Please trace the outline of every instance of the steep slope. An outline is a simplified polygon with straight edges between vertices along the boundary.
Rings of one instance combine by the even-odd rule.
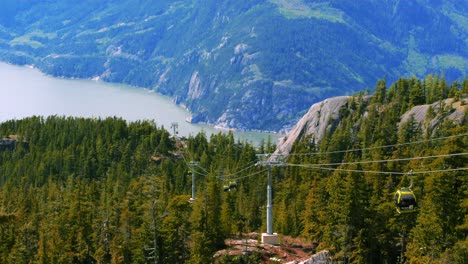
[[[371,101],[371,96],[366,96],[359,99],[354,96],[342,96],[327,99],[311,106],[308,112],[303,116],[292,130],[283,138],[279,142],[275,152],[278,154],[289,154],[293,148],[294,144],[308,137],[316,143],[318,143],[324,138],[326,134],[330,135],[334,133],[335,129],[341,125],[344,117],[349,115],[349,111],[353,111],[350,105],[358,101],[368,109],[363,112],[356,122],[356,125],[360,125],[363,119],[367,117],[369,113],[369,108],[375,107]],[[410,121],[414,122],[417,127],[421,128],[420,132],[427,131],[434,131],[437,126],[448,120],[456,125],[466,121],[466,116],[468,112],[468,98],[455,99],[449,98],[432,103],[413,106],[402,114],[398,119],[399,121],[394,125],[401,129],[403,125]],[[385,108],[382,107],[380,115],[385,116]]]
[[[276,153],[281,154],[289,154],[294,143],[303,139],[307,136],[312,136],[315,141],[319,142],[325,134],[327,132],[333,131],[333,130],[339,122],[339,110],[349,102],[352,97],[348,96],[343,96],[339,97],[329,98],[321,102],[315,103],[304,116],[300,119],[296,125],[285,137],[281,139],[277,146]]]
[[[422,77],[429,73],[444,73],[448,81],[468,75],[468,38],[467,5],[465,1],[425,1],[421,0],[401,1],[347,1],[274,0],[234,1],[194,0],[172,1],[128,0],[82,1],[78,4],[70,0],[13,1],[7,0],[0,3],[0,59],[17,64],[32,64],[50,75],[81,78],[98,78],[105,81],[118,82],[149,88],[174,98],[175,102],[186,106],[193,114],[192,121],[212,123],[231,128],[269,130],[275,131],[292,126],[311,104],[332,96],[355,93],[384,76],[391,82],[401,75]]]

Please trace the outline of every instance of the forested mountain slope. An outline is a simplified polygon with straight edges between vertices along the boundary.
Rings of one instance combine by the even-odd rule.
[[[458,123],[463,122],[468,108],[468,98],[463,98],[462,94],[468,92],[468,82],[465,78],[461,86],[456,82],[450,87],[444,79],[440,79],[436,76],[429,75],[424,81],[418,80],[414,78],[410,79],[400,79],[389,88],[387,93],[386,82],[383,80],[379,81],[376,88],[380,93],[384,93],[383,100],[386,104],[398,104],[403,109],[399,110],[400,117],[396,127],[400,127],[411,119],[418,126],[424,127],[425,131],[419,131],[422,133],[435,133],[434,130],[440,122],[444,122],[450,120],[454,123]],[[345,96],[330,98],[312,105],[308,112],[303,116],[292,130],[286,136],[282,138],[278,144],[276,154],[289,154],[292,148],[294,143],[309,138],[315,142],[320,142],[326,135],[331,133],[349,117],[349,109],[350,105],[355,105],[358,101],[362,104],[370,104],[371,96],[360,93],[353,96]],[[369,113],[367,110],[361,113],[362,116],[352,121],[357,125],[361,123],[360,118],[366,118]],[[351,113],[360,115],[354,111],[357,109],[352,109]],[[382,114],[385,109],[381,109],[378,114]]]
[[[193,114],[192,122],[206,122],[236,129],[255,129],[276,131],[293,126],[312,104],[331,96],[351,94],[385,77],[390,83],[401,76],[416,76],[421,78],[430,73],[445,74],[447,81],[467,76],[468,38],[467,1],[387,0],[383,1],[317,0],[269,0],[238,1],[192,0],[171,1],[167,0],[80,1],[64,0],[2,0],[0,4],[0,59],[14,64],[32,64],[50,75],[83,78],[97,78],[111,82],[120,82],[152,89],[174,98],[175,102],[185,105]]]
[[[249,144],[235,141],[232,134],[212,135],[209,139],[203,134],[176,141],[167,131],[148,121],[128,123],[118,118],[96,119],[52,117],[34,117],[0,123],[0,137],[9,137],[2,142],[16,141],[14,147],[0,147],[0,263],[147,263],[155,258],[160,263],[239,263],[244,256],[213,255],[225,246],[224,239],[243,233],[266,231],[265,218],[267,168],[254,165],[259,161],[256,154],[273,153],[276,147],[267,141],[256,148]],[[467,259],[468,211],[467,203],[468,121],[465,102],[468,94],[468,82],[444,83],[443,79],[429,77],[425,80],[401,79],[387,87],[385,81],[378,81],[376,92],[365,100],[359,93],[339,110],[340,121],[317,142],[309,135],[295,142],[282,167],[272,167],[274,232],[302,239],[330,252],[334,260],[355,263],[395,263],[402,257],[412,263],[462,263]],[[414,181],[413,190],[418,202],[418,210],[408,214],[398,214],[393,203],[395,190],[410,185],[411,174]],[[421,124],[411,117],[402,122],[401,116],[409,110],[432,101],[441,102],[450,97],[454,99],[434,111]],[[198,161],[199,165],[193,168],[196,187],[195,203],[189,203],[191,188],[190,161]],[[264,261],[260,253],[252,251],[246,256],[252,264]],[[466,110],[459,120],[449,118],[456,105]],[[238,187],[224,193],[223,186],[234,181]],[[432,123],[432,114],[443,117]],[[422,86],[429,94],[420,94]]]

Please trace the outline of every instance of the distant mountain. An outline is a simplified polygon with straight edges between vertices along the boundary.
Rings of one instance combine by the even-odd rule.
[[[179,1],[159,0],[85,0],[77,2],[70,0],[1,0],[0,5],[0,59],[15,64],[33,64],[44,72],[56,76],[83,78],[99,78],[105,81],[124,83],[149,88],[174,98],[176,103],[186,106],[193,113],[192,122],[205,122],[238,129],[252,129],[276,131],[293,126],[312,104],[331,96],[352,94],[374,84],[383,77],[392,82],[401,76],[423,77],[430,73],[443,74],[448,81],[468,76],[468,3],[463,0],[406,0],[363,0],[359,1],[341,0],[320,1],[302,0],[251,0],[247,1],[183,0]]]

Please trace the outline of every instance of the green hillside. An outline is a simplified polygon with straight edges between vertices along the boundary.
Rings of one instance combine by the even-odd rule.
[[[131,0],[117,1],[47,1],[5,0],[0,2],[0,59],[14,64],[32,64],[48,74],[67,77],[92,78],[149,88],[172,97],[176,103],[186,105],[193,114],[192,122],[204,122],[237,129],[252,129],[276,131],[291,127],[312,104],[331,96],[353,94],[384,77],[391,83],[401,76],[422,78],[428,74],[444,74],[447,80],[460,80],[468,75],[467,1],[424,1],[420,0],[400,1],[350,1],[272,0],[234,1],[194,0],[172,1]]]
[[[272,153],[276,147],[267,141],[256,148],[247,143],[235,141],[232,134],[212,135],[209,139],[203,134],[176,140],[166,131],[147,121],[128,123],[118,118],[96,119],[70,118],[52,116],[45,119],[40,116],[0,123],[0,159],[0,263],[155,263],[240,263],[242,257],[225,254],[213,259],[214,253],[225,247],[224,239],[251,232],[266,232],[265,216],[267,168],[256,165],[259,154]],[[340,123],[318,143],[306,137],[296,143],[281,167],[272,167],[274,232],[315,243],[318,250],[329,249],[334,261],[348,261],[352,263],[396,263],[402,257],[410,263],[463,263],[467,256],[468,213],[467,200],[468,128],[467,81],[448,83],[436,77],[429,77],[424,80],[402,78],[388,87],[384,81],[379,81],[376,87],[377,93],[365,101],[362,93],[357,94],[339,110]],[[417,211],[398,215],[393,202],[396,189],[410,185],[411,175],[414,181],[412,188],[418,203]],[[398,125],[404,113],[429,101],[439,102],[450,97],[451,105],[442,103],[419,124],[412,118]],[[455,108],[462,109],[464,116],[456,122],[448,117],[435,124],[430,122],[434,114],[449,117]],[[252,251],[248,258],[251,263],[268,262]],[[190,204],[192,176],[195,175],[195,202]],[[233,182],[238,186],[226,192],[224,186]],[[423,89],[428,93],[417,93]]]

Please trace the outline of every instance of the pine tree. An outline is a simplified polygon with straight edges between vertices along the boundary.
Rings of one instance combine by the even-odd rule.
[[[317,185],[317,181],[318,180],[314,179],[310,187],[308,195],[306,199],[305,205],[305,209],[302,213],[301,217],[303,228],[301,235],[311,241],[321,241],[322,237],[321,231],[321,224],[319,216],[319,212],[323,210],[324,202],[320,200],[323,195],[320,195],[320,190]]]
[[[192,232],[191,236],[192,240],[191,247],[191,255],[189,263],[211,263],[214,252],[224,247],[224,238],[228,235],[223,232],[222,225],[220,219],[220,215],[222,200],[221,187],[216,179],[208,175],[207,181],[207,188],[204,194],[198,196],[198,197],[195,201],[191,219],[193,220],[192,225]]]
[[[387,92],[386,81],[384,80],[379,80],[377,83],[375,90],[375,92],[372,98],[373,98],[373,102],[374,102],[379,105],[381,105],[385,103],[386,101]]]
[[[411,107],[419,105],[424,104],[426,100],[425,99],[425,94],[421,83],[418,79],[417,81],[414,81],[414,83],[411,87],[409,91],[409,106]]]
[[[169,203],[167,209],[167,215],[164,219],[161,227],[163,247],[162,253],[163,257],[163,263],[182,263],[186,261],[189,253],[188,242],[190,231],[190,222],[186,221],[189,219],[192,208],[189,202],[188,204],[189,195],[180,195],[172,198]]]

